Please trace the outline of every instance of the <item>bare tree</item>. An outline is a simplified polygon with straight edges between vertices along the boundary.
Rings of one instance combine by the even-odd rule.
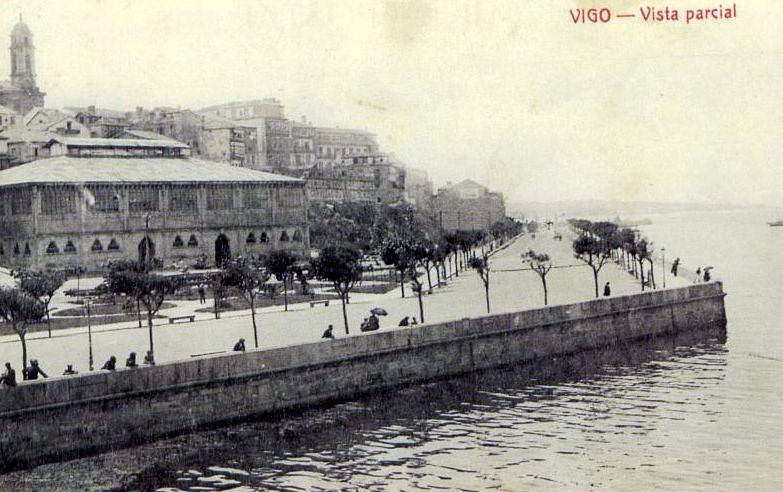
[[[37,299],[29,294],[18,289],[5,287],[0,287],[0,317],[11,326],[14,332],[19,336],[22,347],[22,366],[23,372],[27,365],[27,353],[26,336],[29,322],[39,321],[44,316],[45,310],[43,304]]]
[[[19,275],[20,285],[21,289],[40,301],[44,306],[49,339],[52,335],[51,330],[49,310],[49,305],[54,294],[63,284],[68,279],[64,272],[55,271],[45,272],[24,272]]]
[[[474,257],[470,258],[468,265],[478,273],[484,285],[486,301],[487,312],[490,313],[490,300],[489,296],[490,274],[490,268],[488,260],[486,256],[482,257]]]
[[[532,270],[538,274],[542,282],[544,295],[544,304],[548,306],[548,291],[546,278],[552,267],[551,260],[547,254],[540,254],[530,249],[528,252],[522,255],[523,260],[527,260]]]
[[[255,347],[259,348],[258,334],[256,318],[256,298],[263,289],[270,276],[256,264],[244,258],[238,258],[228,261],[224,266],[223,279],[223,284],[237,290],[250,307],[254,335]]]
[[[333,287],[341,299],[345,330],[346,334],[349,334],[346,306],[346,299],[356,282],[361,279],[362,268],[360,262],[361,255],[357,250],[342,246],[329,246],[322,250],[319,257],[314,260],[313,265],[316,278],[332,282]]]

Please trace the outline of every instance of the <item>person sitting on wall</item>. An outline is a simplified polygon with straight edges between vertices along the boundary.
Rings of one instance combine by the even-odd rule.
[[[152,351],[148,350],[146,353],[145,358],[144,356],[143,364],[148,365],[155,365],[154,356]]]
[[[23,376],[25,380],[37,380],[39,375],[39,374],[45,378],[48,378],[48,376],[40,367],[37,360],[33,359],[30,363],[31,365],[23,371]]]
[[[360,326],[360,330],[363,331],[369,331],[368,317],[367,319],[366,316]]]
[[[413,318],[412,316],[411,326],[419,325],[418,324],[418,322],[415,316]]]
[[[402,327],[403,326],[409,326],[410,324],[410,320],[409,316],[404,316],[406,317],[402,318],[398,325],[398,326]]]
[[[711,278],[710,271],[707,269],[705,269],[703,278],[705,283],[708,282],[710,282]]]
[[[116,369],[116,357],[112,355],[104,364],[101,368],[102,370],[115,371]]]
[[[603,290],[603,294],[605,297],[609,297],[611,295],[611,291],[610,282],[606,282],[606,283]]]
[[[10,362],[5,362],[6,371],[0,377],[0,384],[5,385],[3,386],[13,387],[17,386],[16,375],[15,371],[11,366]]]
[[[68,364],[63,373],[64,376],[74,375],[79,374],[77,373],[79,372],[74,369],[72,364]]]
[[[134,368],[138,367],[138,365],[136,361],[136,354],[135,352],[131,352],[126,360],[126,367],[130,368]]]
[[[233,348],[233,351],[241,352],[245,352],[246,348],[245,347],[245,342],[244,338],[240,338],[236,343]]]
[[[335,338],[333,334],[333,325],[329,324],[327,329],[323,332],[322,337],[322,338],[329,339],[333,339]]]
[[[371,314],[368,321],[368,326],[372,331],[380,329],[379,328],[379,319],[375,314]]]

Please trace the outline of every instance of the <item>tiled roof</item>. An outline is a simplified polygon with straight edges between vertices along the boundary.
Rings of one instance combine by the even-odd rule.
[[[141,147],[150,148],[188,148],[188,145],[171,139],[157,140],[131,139],[99,138],[77,138],[55,137],[52,141],[75,147],[104,147],[127,148],[137,148]]]
[[[61,184],[114,183],[208,183],[212,182],[239,183],[268,182],[273,183],[303,183],[300,179],[225,164],[195,159],[181,158],[147,158],[71,157],[62,156],[38,160],[5,170],[0,171],[0,186],[53,183]]]
[[[146,140],[157,140],[172,141],[176,141],[176,140],[161,134],[151,131],[142,130],[134,129],[128,129],[123,133],[133,135],[139,139]]]
[[[9,143],[16,142],[33,142],[38,143],[47,142],[58,135],[48,132],[17,127],[11,127],[11,128],[4,130],[1,134],[9,138]]]

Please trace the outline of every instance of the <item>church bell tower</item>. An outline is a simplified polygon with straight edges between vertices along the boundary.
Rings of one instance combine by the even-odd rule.
[[[10,48],[11,58],[11,83],[16,87],[24,89],[37,91],[35,68],[35,53],[32,34],[29,28],[23,21],[20,14],[19,21],[14,27],[11,34],[11,44]]]

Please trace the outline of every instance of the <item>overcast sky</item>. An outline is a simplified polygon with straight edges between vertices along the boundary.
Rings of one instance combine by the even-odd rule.
[[[783,130],[783,2],[777,0],[739,0],[737,20],[694,25],[642,23],[641,19],[620,19],[605,25],[573,25],[568,9],[593,4],[587,0],[441,1],[303,1],[91,0],[1,1],[0,33],[9,33],[20,12],[35,35],[39,87],[47,93],[47,106],[90,105],[126,110],[141,106],[171,105],[192,108],[234,100],[275,97],[284,103],[287,116],[297,119],[305,115],[316,124],[361,128],[376,132],[384,150],[394,153],[408,165],[427,169],[437,183],[473,178],[505,193],[510,200],[602,199],[783,204],[783,174],[780,161]],[[611,0],[616,12],[638,12],[639,1]],[[682,8],[705,4],[705,0],[670,2]],[[9,67],[8,50],[0,50],[0,67]],[[8,68],[1,68],[0,78],[7,78]]]

